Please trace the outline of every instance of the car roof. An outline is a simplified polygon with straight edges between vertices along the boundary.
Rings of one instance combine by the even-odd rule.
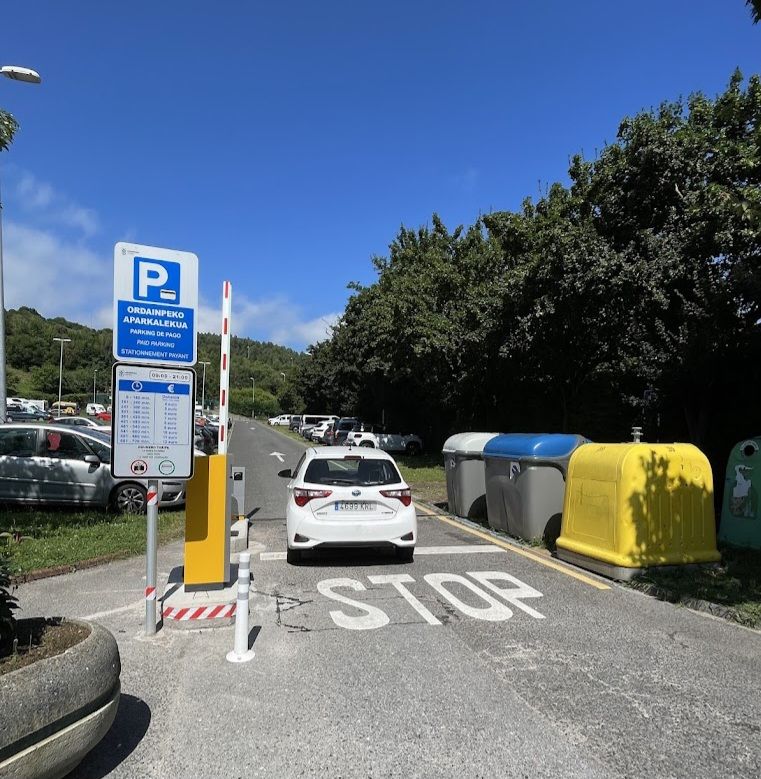
[[[365,459],[377,459],[394,460],[387,452],[379,449],[363,447],[336,446],[318,447],[310,447],[306,452],[314,459],[338,459],[346,457],[348,455]]]

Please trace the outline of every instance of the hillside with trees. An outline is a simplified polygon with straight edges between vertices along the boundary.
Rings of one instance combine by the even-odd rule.
[[[31,308],[22,307],[6,313],[7,336],[6,340],[8,396],[19,396],[54,401],[58,393],[60,347],[52,338],[59,337],[72,339],[64,345],[63,399],[84,403],[92,399],[94,378],[98,393],[108,395],[112,367],[112,329],[97,330],[60,318],[47,319]],[[305,355],[272,343],[264,343],[246,338],[232,337],[231,361],[231,410],[249,416],[252,410],[252,375],[256,381],[256,413],[272,415],[299,401],[291,396],[291,378],[296,372]],[[200,333],[198,344],[198,403],[201,397],[202,381],[202,360],[210,363],[206,369],[206,405],[217,405],[219,386],[220,335]]]
[[[731,444],[761,430],[761,404],[757,403],[761,358],[761,80],[734,73],[725,92],[713,99],[700,94],[622,119],[616,139],[594,158],[572,157],[567,184],[555,183],[536,201],[527,198],[520,210],[489,213],[470,226],[448,229],[434,213],[430,224],[415,230],[402,227],[390,245],[388,256],[373,258],[377,281],[367,286],[357,285],[331,338],[314,346],[295,383],[309,410],[329,409],[420,431],[433,449],[451,432],[466,430],[580,432],[598,440],[629,440],[631,425],[643,425],[648,440],[690,440],[708,452],[719,475]]]

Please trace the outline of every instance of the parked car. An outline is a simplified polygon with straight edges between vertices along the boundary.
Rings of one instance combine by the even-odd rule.
[[[195,436],[194,443],[196,448],[208,455],[213,454],[217,451],[218,445],[218,434],[215,434],[209,426],[196,424],[195,427]]]
[[[90,428],[110,435],[111,430],[110,426],[104,423],[82,417],[76,416],[74,417],[58,417],[50,420],[57,425],[63,425],[71,427]]]
[[[332,423],[326,421],[312,428],[311,432],[311,436],[310,440],[317,442],[324,442],[324,437],[326,432],[332,427]]]
[[[347,441],[348,445],[370,448],[377,448],[388,452],[403,453],[411,456],[415,456],[421,453],[423,448],[423,443],[421,438],[415,434],[407,433],[390,433],[366,430],[361,431],[357,430],[349,434]]]
[[[101,413],[105,413],[106,411],[105,407],[101,404],[95,403],[87,403],[85,413],[89,416],[94,416]]]
[[[104,411],[96,413],[95,417],[102,422],[106,423],[110,423],[112,420],[112,416],[111,412]]]
[[[308,440],[311,440],[312,431],[318,426],[313,424],[312,425],[302,426],[299,431],[302,436],[303,437]]]
[[[303,428],[310,426],[314,426],[326,421],[332,422],[339,418],[334,415],[314,414],[307,414],[302,415],[299,428],[299,432],[303,435]]]
[[[276,417],[270,418],[268,420],[270,426],[290,425],[291,415],[283,414]]]
[[[376,438],[377,434],[384,432],[384,427],[381,425],[375,425],[362,422],[355,425],[347,435],[344,442],[347,446],[362,445],[369,448],[378,448]]]
[[[360,424],[360,420],[355,417],[342,417],[334,424],[331,445],[340,445],[344,443],[348,434],[356,425]]]
[[[301,415],[293,415],[289,423],[289,431],[298,432],[301,423],[301,419],[302,419]]]
[[[309,448],[292,472],[287,470],[281,474],[289,478],[286,512],[287,538],[287,559],[291,564],[300,561],[303,551],[323,546],[393,546],[401,559],[412,561],[417,536],[416,513],[409,486],[404,482],[391,456],[380,450],[353,450],[346,447]]]
[[[110,473],[111,447],[110,437],[94,429],[74,429],[69,426],[48,424],[35,426],[11,424],[0,427],[0,503],[65,504],[90,505],[113,509],[123,513],[143,513],[147,505],[147,482],[135,479],[114,479]],[[159,506],[173,506],[183,504],[185,500],[184,481],[163,480]]]
[[[66,415],[73,416],[79,414],[79,408],[78,404],[71,402],[63,401],[59,404],[58,400],[51,405],[51,411],[54,416],[59,416]]]
[[[6,413],[6,420],[9,422],[32,422],[48,420],[52,417],[49,413],[30,408],[25,408],[20,406],[8,405]]]

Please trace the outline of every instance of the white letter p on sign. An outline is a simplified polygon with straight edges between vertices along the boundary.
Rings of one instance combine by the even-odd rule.
[[[161,264],[149,262],[140,261],[138,271],[138,297],[148,297],[148,287],[162,287],[168,280],[168,272]]]

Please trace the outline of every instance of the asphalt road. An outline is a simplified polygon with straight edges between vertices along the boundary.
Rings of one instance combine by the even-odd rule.
[[[123,698],[114,728],[72,776],[77,777],[465,777],[546,776],[759,777],[761,771],[761,635],[654,599],[555,562],[541,554],[494,543],[440,517],[420,516],[418,547],[413,564],[399,564],[390,554],[353,551],[316,556],[298,567],[285,563],[285,484],[276,471],[294,465],[304,447],[263,425],[238,420],[230,443],[236,464],[247,465],[247,512],[251,516],[254,576],[251,624],[256,659],[245,665],[230,665],[223,658],[232,645],[232,628],[198,632],[164,628],[154,640],[141,636],[143,561],[136,559],[22,586],[18,594],[26,614],[93,615],[117,636],[122,656]],[[181,543],[160,550],[160,570],[164,575],[182,559]]]

